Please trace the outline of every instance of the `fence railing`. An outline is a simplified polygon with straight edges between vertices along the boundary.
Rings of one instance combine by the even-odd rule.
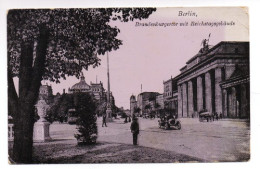
[[[14,127],[13,120],[12,116],[8,116],[8,141],[13,141],[14,139]]]
[[[14,132],[13,128],[14,124],[8,124],[8,141],[13,141],[14,139]]]

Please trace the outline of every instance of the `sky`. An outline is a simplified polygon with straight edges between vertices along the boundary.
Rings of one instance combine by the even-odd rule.
[[[190,58],[197,54],[201,47],[201,43],[203,39],[208,38],[210,33],[209,45],[215,45],[222,41],[249,41],[248,20],[247,9],[243,8],[157,8],[157,11],[152,14],[148,19],[142,20],[135,20],[131,22],[124,23],[118,22],[111,22],[111,26],[117,26],[120,30],[118,37],[123,43],[118,50],[108,53],[110,65],[110,88],[115,98],[115,102],[118,107],[123,107],[128,110],[130,106],[130,97],[132,94],[137,95],[141,92],[141,84],[143,92],[147,91],[163,93],[163,82],[176,76],[180,73],[179,69],[183,67]],[[107,64],[106,55],[101,55],[101,65],[94,69],[90,67],[88,71],[83,70],[84,75],[87,83],[99,81],[102,81],[106,90],[107,88]],[[42,84],[51,84],[55,95],[58,92],[62,93],[64,88],[67,92],[69,87],[80,81],[75,77],[69,77],[65,80],[61,80],[60,84],[51,83],[43,80]],[[216,27],[204,26],[190,26],[191,21],[196,22],[234,21],[235,25],[231,26],[220,26]],[[178,26],[136,26],[138,23],[178,23]],[[180,11],[184,12],[195,13],[196,16],[178,16]],[[188,22],[189,26],[180,26],[180,23]]]

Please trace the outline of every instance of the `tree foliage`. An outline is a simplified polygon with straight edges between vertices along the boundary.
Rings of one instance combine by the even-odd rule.
[[[148,105],[145,105],[145,109],[151,109],[151,105],[150,104],[146,104]]]
[[[155,108],[157,109],[161,108],[161,105],[157,103],[155,103]]]
[[[96,120],[97,120],[96,113],[96,104],[92,97],[87,93],[77,93],[74,95],[75,101],[76,99],[75,106],[76,110],[79,116],[76,123],[78,131],[78,133],[74,135],[77,140],[78,140],[78,144],[80,144],[87,145],[96,143],[97,135],[98,134]]]
[[[90,9],[37,9],[15,10],[10,10],[8,13],[8,49],[9,65],[11,68],[14,76],[19,76],[22,46],[23,43],[30,43],[34,53],[39,43],[39,38],[41,31],[47,31],[49,36],[45,63],[43,79],[59,82],[59,78],[66,78],[66,75],[71,76],[76,75],[78,78],[83,67],[86,71],[90,65],[94,67],[99,65],[100,60],[96,55],[104,55],[106,51],[117,50],[122,43],[122,40],[117,39],[117,36],[120,31],[117,27],[113,27],[109,25],[109,20],[119,20],[123,22],[126,22],[130,20],[147,18],[156,9],[146,8],[94,8]]]
[[[47,120],[52,123],[54,121],[59,121],[61,122],[66,121],[68,109],[72,108],[74,107],[73,96],[74,95],[68,94],[63,94],[59,96],[57,96],[55,97],[53,102],[50,104],[50,108],[47,110],[46,119]]]

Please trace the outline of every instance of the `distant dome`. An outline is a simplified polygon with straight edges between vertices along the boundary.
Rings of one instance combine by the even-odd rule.
[[[74,84],[76,85],[73,85],[71,89],[77,89],[82,90],[80,89],[85,89],[89,90],[90,88],[90,86],[84,81],[79,81],[81,82]]]
[[[82,74],[80,78],[81,78],[80,82],[75,84],[71,87],[71,90],[76,90],[79,91],[77,90],[83,91],[90,90],[90,86],[85,82],[85,78],[83,74]]]

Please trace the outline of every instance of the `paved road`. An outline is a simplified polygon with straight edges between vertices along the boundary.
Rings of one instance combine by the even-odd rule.
[[[142,146],[171,151],[191,156],[202,159],[205,161],[247,161],[250,157],[250,132],[249,127],[245,121],[239,120],[225,120],[210,122],[199,122],[198,119],[181,119],[182,125],[182,130],[166,130],[158,128],[158,119],[152,120],[139,118],[140,128],[141,129],[138,144]],[[101,127],[101,117],[98,120],[98,131],[99,133],[98,142],[122,143],[127,144],[132,144],[132,136],[130,130],[130,123],[124,123],[122,119],[115,120],[111,123],[108,123],[108,127]],[[55,123],[50,126],[50,135],[55,140],[61,140],[66,139],[75,141],[74,134],[76,130],[75,125],[61,124]]]

